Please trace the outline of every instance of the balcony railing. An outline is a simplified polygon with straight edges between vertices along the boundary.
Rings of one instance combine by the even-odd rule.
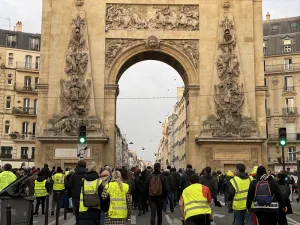
[[[294,91],[295,87],[294,89],[294,86],[284,86],[284,91]]]
[[[300,133],[287,133],[287,141],[300,141]],[[278,141],[279,139],[279,135],[277,134],[269,134],[268,137],[269,141]]]
[[[35,71],[39,71],[40,67],[40,64],[38,63],[21,62],[20,62],[18,62],[16,63],[16,67],[17,69],[30,70]]]
[[[24,155],[21,155],[21,159],[28,159],[28,154]]]
[[[265,73],[277,73],[282,72],[297,71],[299,70],[300,72],[300,63],[296,63],[292,64],[284,64],[270,65],[266,65],[265,68]]]
[[[298,112],[297,107],[286,107],[288,108],[283,108],[283,115],[286,116],[297,116],[298,114]]]
[[[11,159],[12,158],[12,154],[0,154],[0,158]]]
[[[25,92],[36,92],[38,91],[36,86],[34,85],[19,84],[15,84],[15,89],[16,91]]]
[[[12,112],[13,115],[17,115],[32,116],[36,116],[37,114],[37,108],[33,108],[19,107],[13,107]]]

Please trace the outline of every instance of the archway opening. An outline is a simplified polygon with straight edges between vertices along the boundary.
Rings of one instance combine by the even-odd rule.
[[[175,115],[181,110],[176,108],[181,100],[180,106],[184,106],[186,110],[185,102],[182,101],[183,97],[183,93],[186,77],[183,79],[179,73],[184,74],[182,66],[173,58],[163,53],[154,51],[143,54],[138,54],[124,63],[118,74],[119,93],[116,104],[116,123],[122,134],[126,139],[129,144],[129,150],[134,151],[146,161],[151,161],[153,164],[156,160],[156,154],[164,148],[164,152],[160,154],[171,153],[168,155],[162,155],[160,162],[164,168],[168,165],[180,166],[175,164],[175,160],[179,161],[179,155],[175,153],[175,143],[180,141],[179,132],[175,132],[179,125],[178,116],[185,117],[185,114],[179,115]],[[164,147],[166,140],[168,138],[169,145]],[[115,147],[118,148],[118,140]],[[121,164],[116,161],[116,165]]]

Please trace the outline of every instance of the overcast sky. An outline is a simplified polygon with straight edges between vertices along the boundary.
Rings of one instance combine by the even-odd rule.
[[[176,102],[176,98],[171,99],[139,100],[119,99],[117,103],[117,121],[122,133],[126,135],[128,142],[133,142],[134,144],[130,145],[130,149],[134,150],[145,159],[154,161],[154,154],[157,150],[162,133],[160,121],[163,121],[166,115],[171,114],[174,106]],[[176,88],[182,86],[183,82],[178,74],[174,69],[167,65],[156,61],[144,61],[133,66],[124,73],[119,83],[120,87],[120,98],[133,97],[151,97],[164,96],[176,97]],[[12,30],[17,21],[23,21],[23,32],[40,33],[41,29],[41,0],[0,0],[0,29],[9,29],[9,21],[1,18],[10,18],[11,28]],[[265,18],[266,13],[270,12],[272,19],[285,17],[300,16],[300,0],[263,0],[263,18]],[[145,150],[141,151],[144,146]]]

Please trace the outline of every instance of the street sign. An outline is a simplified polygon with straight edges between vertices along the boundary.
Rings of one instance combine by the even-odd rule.
[[[84,157],[87,157],[88,149],[87,144],[78,144],[77,151],[77,156],[81,159],[79,160],[84,159]]]

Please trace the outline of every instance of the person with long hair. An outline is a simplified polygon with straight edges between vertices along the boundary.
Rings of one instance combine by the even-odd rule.
[[[112,179],[110,183],[106,185],[100,197],[104,200],[108,198],[108,196],[110,197],[110,201],[108,213],[105,216],[105,225],[116,225],[114,224],[122,225],[126,225],[128,220],[131,216],[131,198],[129,190],[129,185],[125,183],[122,182],[121,173],[118,171],[114,171],[112,174]]]
[[[257,169],[257,174],[255,180],[251,181],[248,192],[247,201],[246,205],[248,212],[251,212],[253,203],[255,204],[253,210],[256,214],[257,219],[259,224],[264,225],[277,225],[278,221],[279,213],[280,210],[287,211],[287,209],[284,201],[278,184],[275,179],[271,176],[267,174],[266,168],[260,165]],[[270,203],[266,204],[262,204],[262,202],[269,201],[266,197],[272,198]],[[268,190],[271,193],[262,193],[260,192]],[[264,196],[261,195],[264,194]]]

